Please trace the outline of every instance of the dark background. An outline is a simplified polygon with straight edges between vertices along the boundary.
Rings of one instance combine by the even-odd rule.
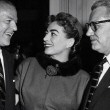
[[[42,38],[44,37],[45,29],[45,23],[49,14],[49,0],[9,0],[15,5],[17,9],[18,15],[18,22],[17,24],[18,30],[13,36],[11,40],[11,45],[9,46],[13,47],[17,47],[15,46],[20,45],[21,47],[21,48],[25,46],[30,45],[32,46],[33,44],[33,48],[31,49],[36,49],[33,51],[38,51],[36,52],[42,51],[43,47],[43,45]]]
[[[18,30],[13,36],[11,40],[11,44],[8,48],[8,50],[16,55],[17,55],[17,59],[16,57],[17,61],[21,56],[18,57],[18,55],[22,54],[23,53],[27,54],[27,58],[29,56],[35,56],[37,52],[38,53],[42,51],[43,51],[44,47],[43,46],[43,38],[45,34],[45,30],[46,30],[45,24],[47,20],[47,18],[49,14],[49,0],[9,0],[13,3],[14,3],[17,9],[18,15],[18,22],[17,24]],[[89,38],[90,37],[87,37],[85,33],[86,33],[85,26],[84,28],[84,33],[81,45],[81,51],[80,55],[82,59],[83,64],[83,68],[89,72],[93,69],[94,65],[96,65],[98,61],[99,62],[102,57],[102,55],[97,52],[92,50],[91,48],[91,44]],[[21,58],[17,64],[19,64],[23,59]]]

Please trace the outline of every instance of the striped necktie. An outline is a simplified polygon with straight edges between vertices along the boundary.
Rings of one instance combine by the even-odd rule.
[[[86,101],[85,108],[84,110],[88,110],[90,104],[92,100],[93,95],[97,87],[98,81],[101,74],[103,70],[103,64],[107,62],[107,59],[105,58],[97,65],[96,65],[93,71],[93,75],[91,79],[91,82],[89,92],[88,97]]]
[[[3,104],[5,103],[5,86],[4,77],[2,65],[1,60],[0,58],[0,99]]]

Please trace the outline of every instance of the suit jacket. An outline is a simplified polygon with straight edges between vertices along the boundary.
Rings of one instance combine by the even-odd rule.
[[[93,96],[92,102],[91,102],[88,110],[110,110],[110,67],[99,84]],[[84,110],[85,103],[87,99],[86,98],[87,94],[88,96],[88,87],[86,92],[85,90],[85,95],[84,95],[82,103],[81,110]]]
[[[0,110],[15,110],[14,106],[15,104],[15,91],[13,79],[14,77],[14,72],[13,71],[14,67],[13,69],[14,63],[14,56],[12,59],[12,55],[5,50],[2,50],[3,58],[4,62],[5,72],[6,86],[6,97],[5,95],[6,98],[5,107],[4,109],[2,105],[0,101]]]

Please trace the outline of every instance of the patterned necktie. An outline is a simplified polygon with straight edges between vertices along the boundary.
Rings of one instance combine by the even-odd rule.
[[[93,75],[91,81],[89,92],[86,104],[85,105],[85,110],[88,110],[88,108],[90,104],[94,93],[97,87],[98,81],[101,74],[103,70],[103,64],[107,62],[107,59],[105,58],[97,65],[96,65],[93,71]]]
[[[1,58],[0,61],[0,99],[3,104],[5,103],[5,86],[4,77],[3,70],[1,62]]]

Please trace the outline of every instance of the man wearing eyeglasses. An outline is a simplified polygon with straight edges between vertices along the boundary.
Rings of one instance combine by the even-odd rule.
[[[85,34],[89,37],[90,37],[92,48],[94,50],[100,53],[104,54],[104,58],[108,59],[107,60],[107,61],[103,66],[103,70],[99,78],[97,86],[94,93],[90,95],[92,96],[90,103],[89,101],[89,105],[87,105],[87,97],[86,97],[89,92],[90,91],[86,91],[86,95],[84,95],[85,100],[81,102],[83,102],[83,108],[82,106],[81,110],[110,110],[110,0],[101,0],[94,2],[94,3],[91,8],[91,13],[89,19],[89,23],[86,24],[87,28],[87,33]]]

